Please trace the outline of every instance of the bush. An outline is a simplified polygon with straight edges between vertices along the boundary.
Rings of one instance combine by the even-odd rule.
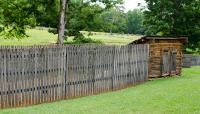
[[[99,40],[95,40],[90,38],[87,38],[81,33],[78,34],[77,33],[72,42],[66,42],[66,44],[83,44],[90,43],[97,44],[101,44],[103,43]]]
[[[58,30],[55,28],[52,28],[48,29],[48,31],[49,33],[58,34]],[[66,29],[64,32],[65,37],[66,36],[68,35],[68,31]]]
[[[85,44],[90,43],[97,44],[101,44],[103,43],[99,40],[95,40],[90,38],[83,38],[81,39],[76,39],[71,42],[67,42],[64,44]]]
[[[48,29],[48,31],[49,33],[58,34],[58,33],[57,29],[52,28]]]
[[[69,31],[69,32],[65,30],[65,44],[79,44],[92,43],[97,44],[101,44],[103,43],[99,40],[95,40],[90,38],[86,38],[83,34],[77,31]],[[67,34],[70,36],[74,35],[74,38],[72,42],[68,42],[67,39]],[[51,33],[56,34],[58,33],[57,29],[49,29],[48,31]]]

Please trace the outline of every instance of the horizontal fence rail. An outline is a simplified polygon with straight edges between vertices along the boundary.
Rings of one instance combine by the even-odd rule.
[[[190,54],[184,54],[183,57],[183,65],[181,66],[185,67],[198,66],[200,65],[200,56],[193,56]]]
[[[96,94],[108,91],[111,91],[119,89],[142,82],[146,81],[148,78],[148,65],[149,45],[119,46],[98,46],[90,45],[85,46],[83,45],[81,46],[47,46],[25,47],[0,47],[0,108],[4,108],[25,106],[33,104],[38,104],[46,102],[50,102],[58,100],[65,99],[73,98],[83,96]]]

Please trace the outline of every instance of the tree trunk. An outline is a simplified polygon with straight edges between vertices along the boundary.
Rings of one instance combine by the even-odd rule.
[[[58,38],[57,43],[59,44],[63,44],[64,43],[64,39],[65,25],[65,12],[67,1],[68,0],[60,0],[60,14],[59,21],[58,34]]]

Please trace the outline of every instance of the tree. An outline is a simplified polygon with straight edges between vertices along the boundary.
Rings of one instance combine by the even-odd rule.
[[[117,33],[124,33],[126,30],[127,29],[126,24],[126,14],[122,11],[116,8],[112,8],[112,9],[107,10],[101,13],[98,17],[100,21],[102,28],[103,31],[106,32],[110,32],[112,35],[112,32]]]
[[[8,0],[10,1],[5,0],[1,0],[0,3],[0,8],[1,6],[0,13],[0,35],[2,35],[6,38],[16,38],[21,39],[19,38],[27,37],[25,30],[26,30],[26,26],[32,26],[32,27],[36,25],[36,21],[34,15],[29,9],[31,8],[31,4],[30,3],[23,0]]]
[[[144,34],[144,30],[143,23],[144,19],[142,10],[138,9],[134,9],[136,10],[128,11],[127,14],[127,21],[128,33],[131,34]]]
[[[63,44],[64,42],[64,38],[65,24],[65,13],[67,2],[67,0],[60,0],[60,14],[59,21],[58,34],[58,38],[57,43],[59,44]]]
[[[104,10],[99,5],[88,3],[90,2],[73,2],[69,3],[69,10],[67,14],[68,16],[68,22],[67,20],[68,27],[67,25],[68,34],[66,35],[73,36],[80,34],[79,31],[84,30],[88,31],[95,30],[98,28],[98,24],[96,27],[95,19],[96,21],[96,16],[102,12]]]
[[[32,27],[37,26],[35,25],[49,27],[58,28],[57,33],[59,33],[58,36],[58,43],[63,44],[64,34],[67,28],[67,34],[71,34],[74,30],[74,33],[79,34],[80,29],[81,30],[96,30],[101,28],[93,25],[98,24],[97,17],[97,15],[104,11],[105,10],[110,8],[118,4],[122,3],[123,0],[86,0],[88,1],[80,0],[60,0],[60,4],[58,0],[1,0],[0,3],[0,31],[1,35],[3,35],[7,38],[20,38],[27,37],[26,32],[26,28],[31,26]],[[65,11],[67,6],[69,11]],[[104,6],[106,7],[101,7]]]
[[[184,35],[189,37],[189,47],[192,48],[196,47],[200,47],[197,43],[191,42],[195,40],[195,41],[199,42],[200,40],[199,36],[200,22],[199,20],[200,16],[200,4],[199,0],[146,0],[147,4],[147,9],[149,9],[145,11],[145,21],[144,23],[146,27],[146,34],[149,35],[165,35],[176,36],[180,36]]]
[[[80,32],[81,30],[92,31],[97,31],[101,29],[101,24],[99,23],[98,16],[100,14],[106,10],[118,4],[122,3],[122,0],[89,0],[85,1],[81,0],[70,0],[68,4],[68,10],[66,13],[67,16],[64,18],[67,18],[67,22],[66,20],[67,26],[65,27],[67,30],[65,35],[72,36],[77,36],[74,38],[78,38],[80,35],[80,38],[84,38],[81,36],[83,36]],[[105,7],[101,7],[103,6],[99,4],[101,3],[105,5]],[[99,3],[96,3],[97,2]]]
[[[32,6],[30,10],[33,11],[34,14],[37,21],[37,26],[49,27],[56,28],[58,27],[58,22],[60,21],[58,21],[60,6],[60,1],[58,0],[31,0],[31,2]]]
[[[56,18],[58,17],[58,4],[57,0],[1,0],[0,3],[0,34],[4,36],[4,38],[16,38],[20,39],[26,37],[28,37],[26,33],[26,28],[31,27],[39,26],[56,27],[58,22]]]
[[[95,19],[96,15],[100,13],[104,10],[108,8],[110,8],[116,5],[117,4],[122,3],[123,0],[89,0],[85,1],[81,0],[80,1],[74,0],[71,1],[66,3],[66,0],[61,0],[60,9],[60,19],[58,33],[58,43],[62,43],[61,44],[65,41],[64,40],[65,27],[68,31],[68,35],[70,35],[81,36],[80,38],[83,38],[81,34],[79,31],[82,30],[86,30],[91,31],[94,26]],[[67,14],[65,17],[65,6],[67,5],[69,9],[68,8]],[[104,7],[106,8],[101,7],[99,3],[101,3],[106,6]],[[65,18],[69,19],[65,22]],[[64,26],[66,22],[68,26]],[[74,37],[77,38],[79,37]]]

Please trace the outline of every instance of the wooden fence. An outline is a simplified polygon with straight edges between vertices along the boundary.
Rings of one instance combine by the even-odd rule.
[[[181,66],[186,67],[196,66],[200,65],[200,56],[193,56],[190,54],[184,54],[183,57],[183,65]]]
[[[183,58],[182,61],[183,59],[182,63],[183,61],[182,66],[185,67],[191,67],[192,62],[191,64],[192,59],[192,55],[190,54],[183,54]]]
[[[148,63],[149,45],[121,46],[82,46],[48,46],[26,47],[0,47],[0,108],[16,107],[25,106],[33,104],[38,104],[46,102],[50,102],[63,99],[66,99],[95,94],[119,89],[142,82],[146,81],[148,78]]]
[[[200,56],[193,56],[192,59],[192,63],[191,61],[192,66],[199,66],[200,64]]]

